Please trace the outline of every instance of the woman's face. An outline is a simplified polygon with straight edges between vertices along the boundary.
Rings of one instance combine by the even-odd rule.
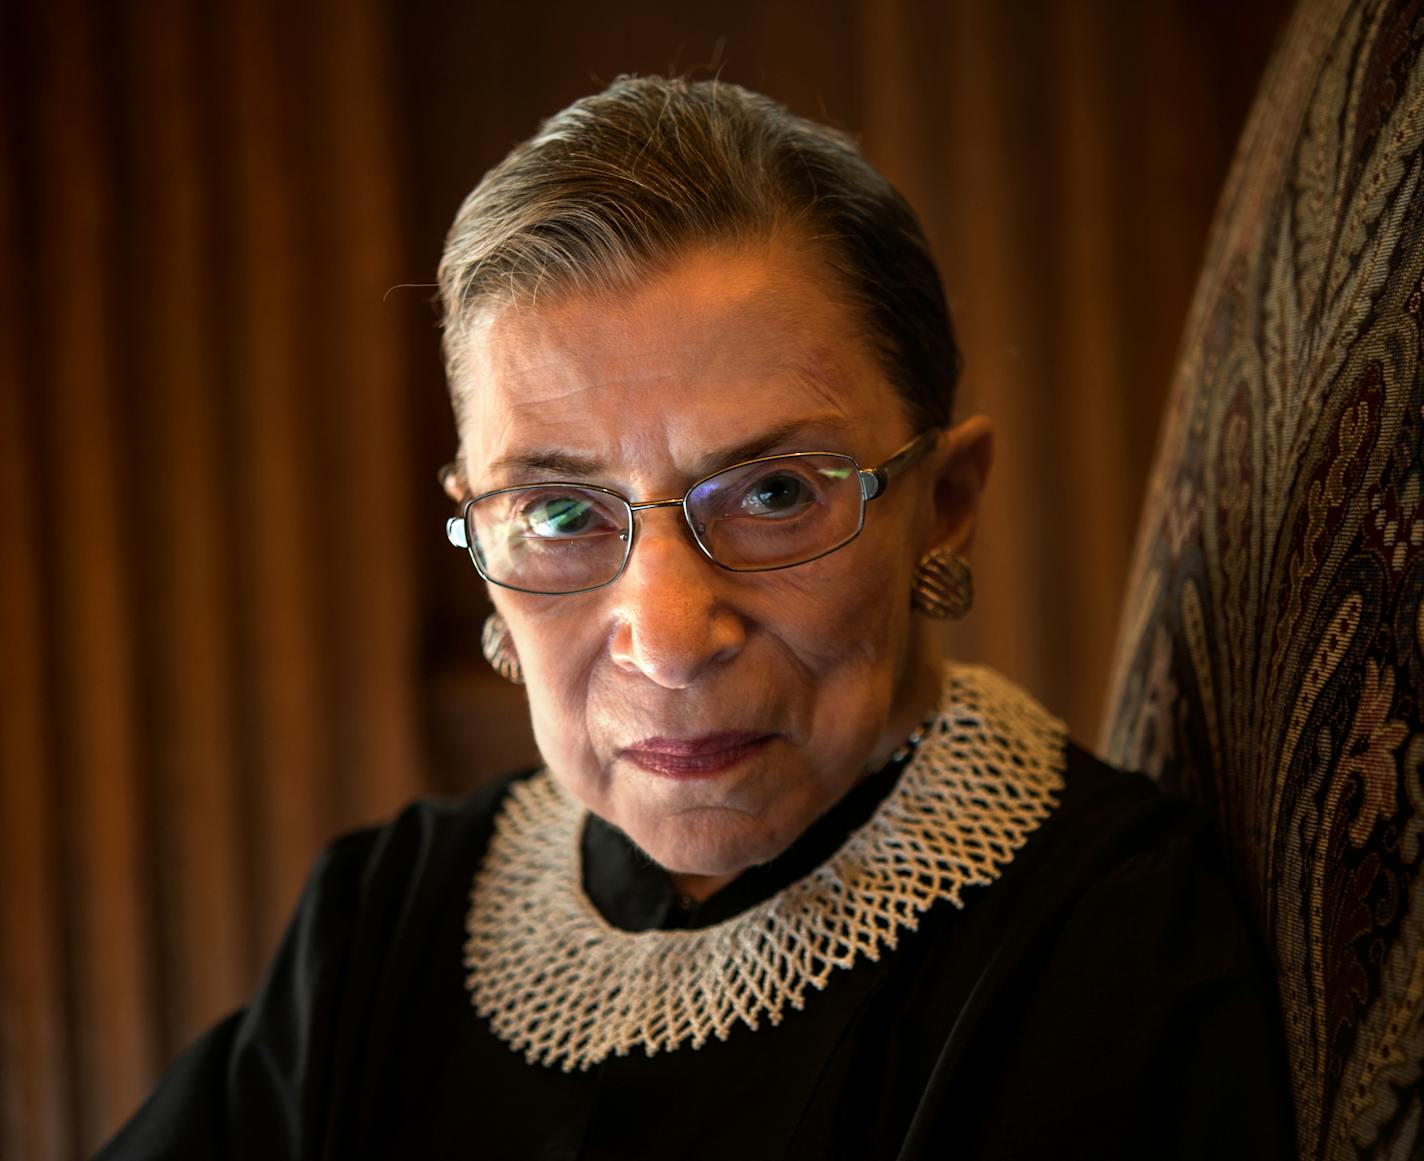
[[[861,537],[836,553],[784,571],[734,574],[703,557],[676,507],[642,512],[627,570],[613,585],[577,595],[543,596],[490,587],[524,669],[536,741],[552,774],[588,808],[619,828],[689,889],[718,883],[779,853],[897,745],[934,702],[938,678],[910,621],[912,569],[936,533],[935,477],[946,457],[938,447],[868,505]],[[696,252],[622,297],[563,297],[529,308],[508,308],[484,322],[461,379],[463,467],[471,493],[544,480],[573,480],[615,489],[635,501],[678,497],[701,476],[749,456],[810,450],[850,453],[865,467],[881,463],[912,436],[899,401],[847,310],[826,292],[830,276],[818,261],[771,245],[759,250]]]

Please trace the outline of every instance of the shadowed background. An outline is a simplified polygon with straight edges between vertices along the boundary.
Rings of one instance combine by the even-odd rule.
[[[680,12],[650,0],[444,4],[429,0],[7,3],[0,6],[0,1157],[56,1158],[87,1154],[130,1112],[178,1049],[251,990],[321,843],[420,794],[454,794],[531,756],[521,699],[478,661],[478,628],[488,606],[466,557],[445,545],[436,472],[454,450],[429,297],[443,233],[463,193],[543,116],[625,71],[714,70],[851,131],[918,210],[940,258],[966,359],[960,411],[986,410],[998,424],[998,454],[974,555],[980,602],[948,646],[1020,680],[1091,742],[1096,731],[1143,482],[1214,200],[1266,55],[1288,11],[1286,2],[807,0],[703,4]]]

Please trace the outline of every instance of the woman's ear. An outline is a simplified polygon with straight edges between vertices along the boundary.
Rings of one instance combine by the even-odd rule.
[[[942,438],[938,472],[934,486],[934,521],[930,548],[947,547],[963,556],[971,547],[981,497],[993,460],[993,424],[986,415],[974,415],[948,430]]]
[[[443,466],[439,472],[439,481],[444,492],[454,501],[461,502],[469,497],[469,491],[465,482],[458,458]]]

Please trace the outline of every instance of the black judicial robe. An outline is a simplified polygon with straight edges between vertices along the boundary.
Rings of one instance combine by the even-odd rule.
[[[251,1004],[218,1025],[177,1060],[147,1103],[99,1156],[105,1161],[137,1159],[580,1158],[778,1159],[1283,1158],[1293,1154],[1284,1049],[1267,975],[1198,810],[1163,797],[1147,778],[1115,771],[1070,744],[1061,802],[991,885],[965,890],[963,911],[941,900],[881,958],[841,970],[778,1025],[736,1026],[725,1040],[648,1056],[640,1048],[579,1073],[527,1062],[495,1037],[470,1004],[462,960],[468,892],[507,782],[454,805],[414,804],[387,826],[342,837],[319,858],[276,959]],[[751,870],[700,906],[679,901],[666,877],[618,832],[593,819],[583,834],[584,890],[609,922],[629,930],[707,926],[755,904],[817,866],[873,811],[901,771],[895,764],[862,783],[775,862]]]

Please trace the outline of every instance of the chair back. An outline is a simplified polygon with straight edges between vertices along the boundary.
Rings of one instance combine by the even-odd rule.
[[[1113,762],[1156,774],[1168,788],[1197,798],[1214,816],[1277,968],[1303,1158],[1424,1157],[1424,901],[1419,884],[1424,821],[1424,500],[1424,7],[1422,0],[1303,0],[1268,70],[1218,210],[1157,452],[1122,622],[1101,747]]]

